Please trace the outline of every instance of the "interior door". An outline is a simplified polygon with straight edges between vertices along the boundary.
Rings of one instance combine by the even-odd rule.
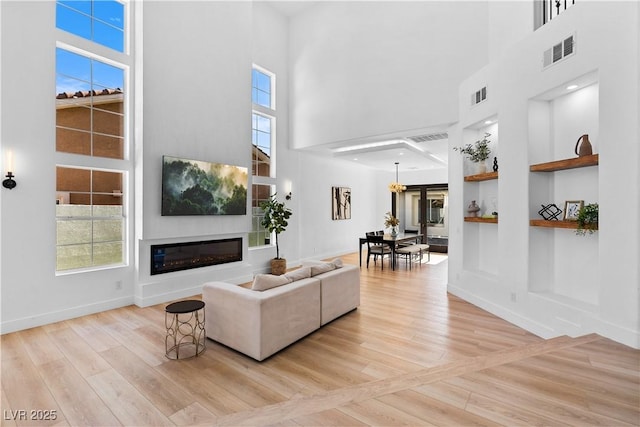
[[[448,194],[448,189],[445,183],[444,185],[420,185],[410,186],[404,194],[404,218],[405,230],[414,230],[424,235],[424,241],[427,242],[427,236],[438,237],[448,237],[448,220],[447,216]]]

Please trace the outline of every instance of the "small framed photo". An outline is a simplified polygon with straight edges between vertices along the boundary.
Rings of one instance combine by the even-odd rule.
[[[584,204],[583,199],[578,201],[566,201],[565,204],[564,215],[563,219],[569,221],[576,221],[578,217],[579,211],[583,208]]]

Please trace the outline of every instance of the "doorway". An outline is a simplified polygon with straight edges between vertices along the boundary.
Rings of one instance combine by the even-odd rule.
[[[448,249],[449,224],[448,217],[448,184],[429,184],[427,185],[415,185],[407,186],[406,192],[393,194],[398,196],[396,203],[391,203],[396,216],[400,219],[401,228],[405,232],[416,232],[424,235],[431,251],[447,253]]]

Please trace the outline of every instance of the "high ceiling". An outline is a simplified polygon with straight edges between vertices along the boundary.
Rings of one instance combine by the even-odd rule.
[[[400,170],[430,170],[447,168],[448,154],[448,137],[445,126],[440,128],[406,132],[395,135],[379,136],[332,144],[322,147],[315,147],[314,151],[337,158],[341,158],[350,161],[378,170],[395,171],[395,162],[400,162]],[[314,0],[291,0],[280,1],[264,0],[270,5],[287,17],[292,17],[311,8],[320,1]]]

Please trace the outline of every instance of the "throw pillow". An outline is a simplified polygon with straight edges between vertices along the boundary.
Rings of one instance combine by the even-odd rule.
[[[336,268],[334,264],[330,263],[320,263],[322,264],[313,265],[310,267],[311,271],[311,275],[312,277],[317,275],[323,273],[334,270]]]
[[[307,267],[303,267],[298,269],[285,273],[285,275],[291,282],[311,277],[311,268]]]
[[[336,267],[334,268],[338,269],[342,267],[343,267],[343,262],[341,258],[337,258],[331,261],[331,263]]]
[[[257,274],[254,278],[251,290],[262,291],[266,290],[287,284],[291,281],[284,275],[279,276],[268,274]]]

